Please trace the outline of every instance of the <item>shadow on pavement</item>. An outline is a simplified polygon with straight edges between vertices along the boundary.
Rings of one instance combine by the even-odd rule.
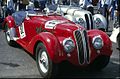
[[[119,74],[120,73],[119,69],[119,65],[111,62],[109,62],[109,63],[103,70],[99,71],[94,71],[90,70],[92,71],[88,70],[86,70],[75,68],[77,67],[73,67],[67,66],[69,67],[63,67],[63,68],[58,77],[61,78],[115,78],[120,77]],[[112,70],[113,69],[115,70]]]

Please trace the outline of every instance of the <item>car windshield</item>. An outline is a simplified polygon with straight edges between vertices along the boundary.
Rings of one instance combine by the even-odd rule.
[[[69,5],[75,7],[79,6],[79,0],[59,0],[59,4],[62,5]]]

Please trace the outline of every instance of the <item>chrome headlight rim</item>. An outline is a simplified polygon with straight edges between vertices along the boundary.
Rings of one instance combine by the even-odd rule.
[[[102,37],[100,35],[98,36],[93,37],[92,43],[94,48],[98,50],[102,49],[102,48],[104,45]]]
[[[71,53],[74,49],[75,48],[75,44],[73,40],[71,38],[68,38],[64,39],[62,44],[63,44],[64,49],[67,54]]]

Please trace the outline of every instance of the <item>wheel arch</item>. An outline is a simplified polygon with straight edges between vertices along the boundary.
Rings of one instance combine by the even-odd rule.
[[[36,48],[39,43],[43,43],[45,46],[47,51],[50,56],[51,60],[53,60],[54,61],[56,57],[54,56],[56,56],[58,51],[60,48],[57,38],[52,34],[48,32],[43,32],[35,36],[31,42],[30,43],[28,47],[28,49],[31,53],[32,51],[32,53],[35,57],[36,53]]]
[[[33,49],[33,54],[35,58],[36,55],[36,49],[39,43],[43,43],[43,42],[39,40],[37,41],[36,42]]]

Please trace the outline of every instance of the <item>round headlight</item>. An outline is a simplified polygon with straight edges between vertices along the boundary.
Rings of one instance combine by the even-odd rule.
[[[98,50],[102,48],[103,46],[103,41],[101,37],[99,36],[95,36],[92,41],[93,47]]]
[[[77,23],[82,26],[85,27],[85,21],[81,18],[76,18]]]
[[[101,22],[100,18],[96,18],[95,23],[97,28],[98,27],[99,27],[101,23]]]
[[[72,39],[68,38],[64,39],[63,42],[64,50],[68,53],[72,52],[74,50],[75,46],[74,41]]]

